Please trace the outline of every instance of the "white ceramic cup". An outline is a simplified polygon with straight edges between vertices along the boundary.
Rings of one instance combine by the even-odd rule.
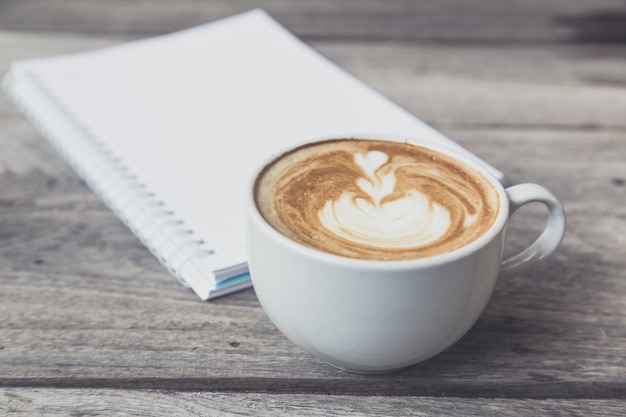
[[[491,297],[497,278],[525,273],[557,249],[565,233],[565,212],[558,200],[544,187],[534,184],[515,185],[506,189],[485,168],[464,155],[432,144],[411,140],[410,142],[453,156],[483,173],[498,191],[501,207],[492,227],[478,239],[459,249],[432,257],[412,260],[384,261],[354,259],[331,254],[310,248],[291,240],[278,232],[265,221],[255,204],[254,184],[263,167],[276,158],[272,157],[256,171],[247,188],[248,246],[251,277],[258,298],[267,314],[279,330],[298,346],[338,368],[357,373],[380,373],[398,370],[427,359],[443,351],[463,336],[476,321]],[[548,208],[548,218],[542,234],[528,247],[520,253],[502,261],[505,233],[510,216],[520,207],[530,202],[540,202]],[[362,139],[407,140],[403,138],[360,135]]]

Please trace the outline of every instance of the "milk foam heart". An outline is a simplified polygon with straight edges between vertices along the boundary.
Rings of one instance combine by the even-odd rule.
[[[439,204],[431,202],[426,196],[416,190],[411,190],[396,199],[383,200],[394,192],[396,181],[395,171],[382,173],[379,169],[390,161],[388,155],[379,151],[372,151],[365,154],[355,153],[354,163],[363,170],[364,177],[358,179],[357,184],[360,190],[365,193],[367,197],[359,197],[358,193],[346,191],[335,201],[328,200],[319,214],[321,224],[332,233],[347,240],[360,244],[384,248],[409,248],[428,245],[440,238],[450,228],[450,212]]]

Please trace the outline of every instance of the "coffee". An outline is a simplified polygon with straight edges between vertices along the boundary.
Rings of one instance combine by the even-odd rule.
[[[306,246],[337,255],[354,258],[376,260],[402,260],[428,257],[449,252],[469,244],[490,229],[499,211],[499,194],[494,185],[478,170],[448,155],[408,143],[358,139],[336,139],[301,146],[280,156],[263,169],[255,184],[255,199],[257,207],[267,222],[283,235]]]

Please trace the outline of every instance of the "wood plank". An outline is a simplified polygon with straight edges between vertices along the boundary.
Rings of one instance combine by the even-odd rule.
[[[626,47],[619,45],[608,47],[569,45],[558,45],[543,47],[527,45],[510,48],[495,45],[481,46],[463,46],[416,43],[408,44],[332,43],[312,43],[320,52],[363,81],[423,119],[440,127],[455,126],[465,129],[488,127],[520,129],[530,127],[534,129],[561,130],[581,129],[586,131],[603,128],[623,132],[626,128],[623,110],[626,106],[626,60]]]
[[[467,416],[499,416],[506,417],[535,415],[602,416],[623,416],[624,402],[617,400],[506,400],[412,397],[393,398],[376,396],[366,397],[344,396],[279,395],[263,394],[228,394],[197,392],[103,390],[68,390],[38,389],[32,390],[0,389],[0,412],[5,412],[7,416],[22,414],[34,416],[97,415],[150,415],[155,417],[177,415],[244,416],[311,416],[330,415],[353,416],[387,416],[391,415],[432,416],[462,415]]]
[[[547,41],[623,42],[626,37],[624,26],[626,6],[621,0],[598,0],[593,2],[564,0],[546,2],[539,0],[508,2],[489,0],[415,2],[410,0],[364,1],[359,2],[322,0],[314,3],[283,0],[213,2],[207,3],[200,0],[164,0],[157,2],[146,0],[136,0],[132,2],[95,0],[49,0],[45,2],[34,0],[0,1],[0,27],[6,29],[87,33],[119,33],[141,35],[169,32],[224,17],[256,7],[263,7],[299,36],[320,38],[427,40],[464,42]]]

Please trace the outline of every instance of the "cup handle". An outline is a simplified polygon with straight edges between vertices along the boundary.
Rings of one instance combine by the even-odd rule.
[[[564,208],[554,195],[544,187],[536,184],[521,184],[509,187],[505,190],[510,202],[509,219],[514,212],[526,204],[533,202],[540,202],[548,208],[548,217],[545,228],[539,237],[529,246],[521,252],[502,261],[499,277],[506,278],[525,273],[552,254],[559,246],[565,234],[566,222],[566,217]]]

